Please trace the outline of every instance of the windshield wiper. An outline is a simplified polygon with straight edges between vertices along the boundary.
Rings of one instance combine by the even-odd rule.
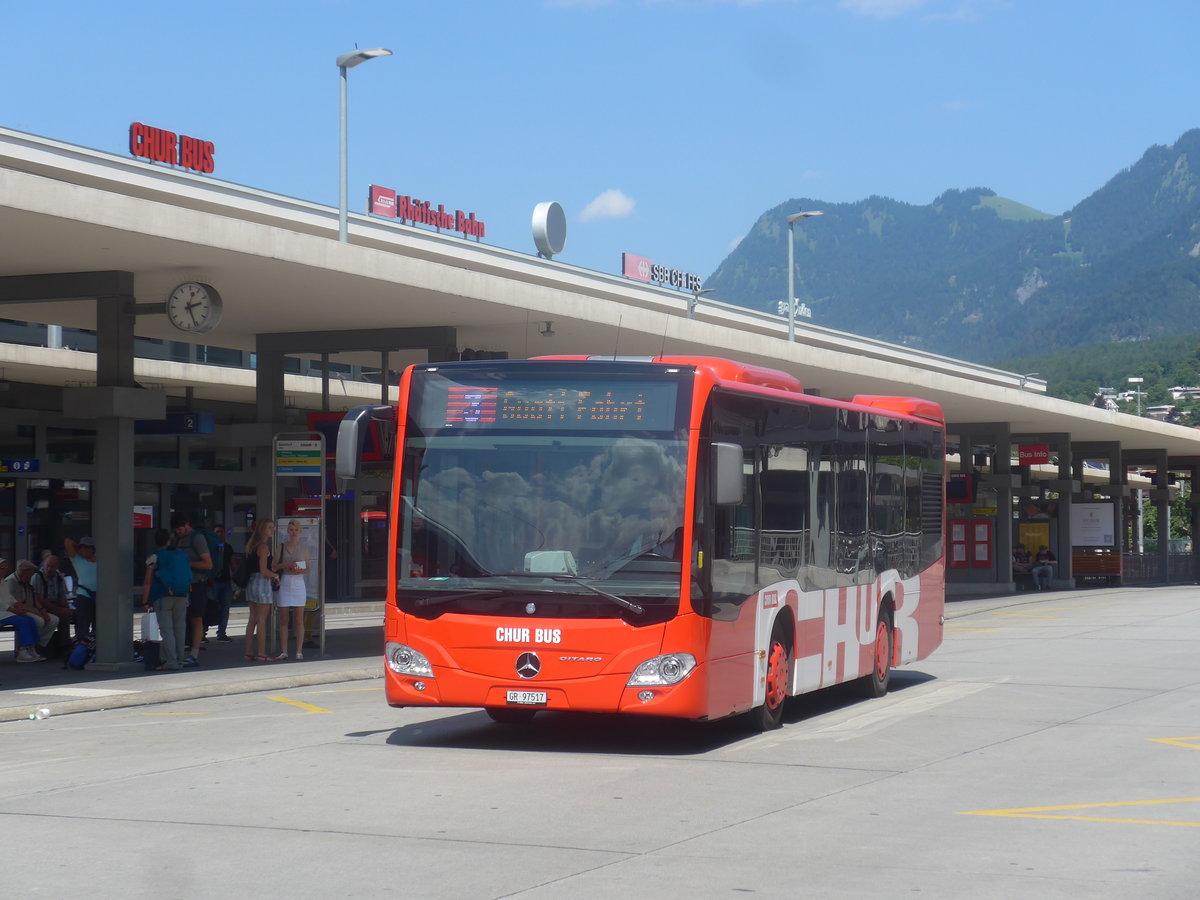
[[[440,595],[426,595],[413,601],[413,607],[430,607],[465,599],[489,595],[494,596],[503,593],[500,589],[490,588],[485,588]]]
[[[544,578],[558,582],[572,584],[605,598],[636,615],[643,615],[646,611],[641,605],[617,595],[610,593],[582,580],[578,576],[562,573],[555,573],[512,572],[508,573],[495,573],[489,577]]]

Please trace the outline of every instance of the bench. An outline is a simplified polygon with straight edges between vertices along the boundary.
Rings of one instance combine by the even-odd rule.
[[[1072,574],[1078,587],[1087,581],[1100,581],[1109,585],[1119,585],[1121,581],[1121,554],[1113,551],[1073,551],[1072,556]]]
[[[1012,578],[1017,592],[1035,590],[1036,586],[1031,572],[1014,572],[1012,574]]]

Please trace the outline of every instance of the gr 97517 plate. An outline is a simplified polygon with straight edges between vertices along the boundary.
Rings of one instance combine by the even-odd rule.
[[[547,703],[547,693],[539,691],[508,690],[506,693],[506,699],[507,703],[517,705],[543,705]]]

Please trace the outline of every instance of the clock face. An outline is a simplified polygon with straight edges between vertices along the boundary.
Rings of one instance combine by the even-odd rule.
[[[220,320],[222,309],[222,302],[219,294],[211,285],[195,282],[185,282],[172,290],[166,301],[166,313],[171,323],[180,330],[191,333],[206,333],[214,329]]]

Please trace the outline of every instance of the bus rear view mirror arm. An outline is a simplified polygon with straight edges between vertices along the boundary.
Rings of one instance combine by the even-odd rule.
[[[348,480],[359,477],[361,456],[370,420],[377,419],[396,422],[396,408],[389,406],[366,405],[355,407],[348,411],[339,426],[337,434],[335,465],[336,478]]]

